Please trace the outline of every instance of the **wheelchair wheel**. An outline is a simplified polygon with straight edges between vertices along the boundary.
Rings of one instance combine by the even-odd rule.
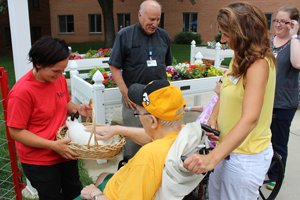
[[[266,189],[266,185],[271,182],[271,180],[267,178],[264,182],[262,186],[262,187],[259,188],[260,199],[265,200],[274,200],[278,194],[282,185],[282,184],[284,177],[284,168],[283,164],[281,160],[281,156],[277,153],[275,151],[271,162],[271,166],[273,166],[277,168],[277,176],[276,185],[275,185],[273,190],[268,190]]]
[[[207,173],[200,183],[197,186],[194,190],[183,198],[183,200],[208,200],[208,185],[209,173]]]
[[[197,194],[198,194],[198,198],[196,199],[201,200],[207,200],[209,199],[208,190],[209,174],[207,174],[199,184]]]

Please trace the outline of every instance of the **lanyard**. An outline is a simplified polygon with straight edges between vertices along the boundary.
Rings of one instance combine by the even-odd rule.
[[[150,60],[152,60],[152,55],[153,55],[151,50],[150,49],[148,53],[149,59]]]

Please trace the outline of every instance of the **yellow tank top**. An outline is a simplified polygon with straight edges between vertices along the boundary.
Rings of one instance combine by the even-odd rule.
[[[256,126],[250,133],[240,146],[233,151],[236,153],[249,154],[253,154],[258,153],[262,151],[270,145],[271,136],[271,132],[270,127],[272,118],[272,114],[274,99],[276,73],[274,63],[271,61],[265,58],[269,65],[269,74],[264,97],[264,100],[260,116]],[[218,127],[221,132],[220,141],[224,139],[229,132],[239,120],[241,116],[242,112],[242,105],[244,96],[243,77],[241,77],[238,79],[233,79],[235,78],[229,75],[232,70],[232,65],[230,65],[228,72],[223,78],[223,82],[221,86],[220,95],[220,107],[218,117]]]

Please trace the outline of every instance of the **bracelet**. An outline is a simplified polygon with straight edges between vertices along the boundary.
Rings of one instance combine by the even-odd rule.
[[[297,39],[298,37],[298,35],[294,34],[296,35],[292,35],[291,38],[292,39]]]
[[[187,107],[186,108],[186,112],[190,112],[191,111],[191,107],[189,106]]]

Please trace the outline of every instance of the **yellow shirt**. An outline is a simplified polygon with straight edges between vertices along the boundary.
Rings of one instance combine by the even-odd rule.
[[[273,63],[267,59],[269,66],[269,74],[264,97],[263,104],[260,116],[256,126],[249,134],[240,146],[234,150],[235,153],[252,154],[258,153],[262,151],[270,145],[271,136],[271,132],[270,127],[272,118],[272,114],[274,99],[276,73],[274,63]],[[220,92],[220,107],[218,117],[218,127],[221,133],[220,137],[220,141],[222,141],[239,120],[241,118],[242,110],[242,105],[244,96],[243,77],[236,79],[229,75],[232,69],[230,64],[229,72],[224,76],[223,81]]]
[[[155,195],[158,189],[161,185],[162,178],[162,174],[166,157],[171,146],[175,140],[179,132],[172,132],[159,139],[154,141],[143,146],[132,159],[114,175],[108,182],[104,190],[104,194],[111,200],[150,200],[155,199]]]

